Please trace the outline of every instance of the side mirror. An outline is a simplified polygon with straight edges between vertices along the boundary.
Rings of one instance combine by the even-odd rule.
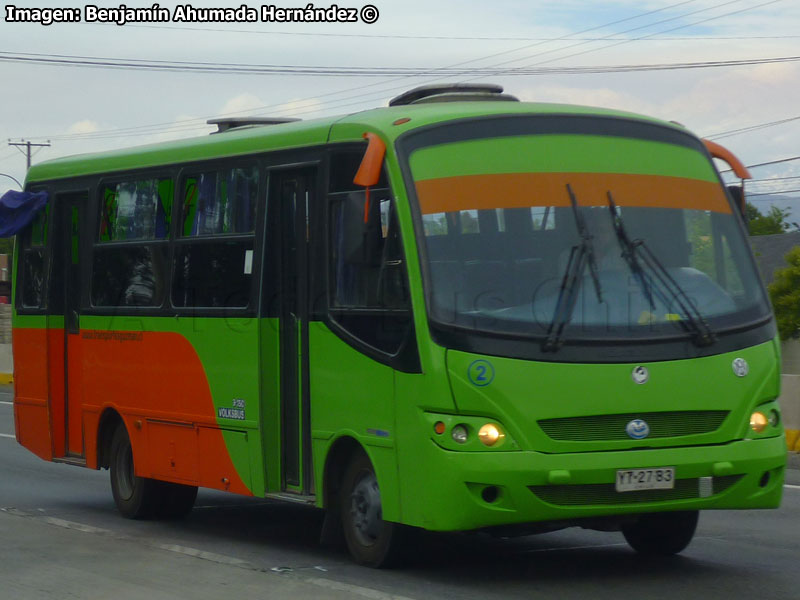
[[[354,184],[365,188],[364,219],[365,231],[369,221],[370,207],[370,188],[379,182],[386,149],[385,143],[379,138],[377,134],[370,132],[364,132],[363,137],[368,140],[368,145],[358,170],[353,180]]]
[[[368,145],[361,163],[353,181],[355,185],[368,188],[376,185],[380,179],[381,171],[386,149],[385,143],[380,138],[377,134],[370,132],[365,132],[362,137],[368,140]]]

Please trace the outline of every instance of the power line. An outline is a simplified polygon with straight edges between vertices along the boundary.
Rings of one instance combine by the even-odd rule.
[[[589,53],[614,47],[635,41],[639,41],[670,32],[705,23],[710,21],[759,8],[782,1],[784,0],[770,0],[757,5],[706,18],[698,21],[638,37],[606,45],[601,48],[591,49],[535,63],[536,66],[557,60],[562,60],[566,58],[571,58]],[[654,24],[664,23],[735,3],[742,0],[728,0],[728,1],[709,7],[660,21]],[[634,28],[621,33],[627,33],[652,26],[653,24]],[[583,45],[583,43],[570,46],[564,49]],[[518,62],[523,59],[516,59],[508,62]],[[522,69],[533,65],[523,65]]]
[[[52,64],[71,66],[195,73],[275,75],[360,76],[417,76],[426,74],[431,70],[427,67],[383,67],[335,66],[229,63],[180,61],[148,61],[137,59],[27,53],[13,53],[0,50],[0,61]],[[439,74],[446,77],[463,76],[502,76],[617,73],[746,66],[800,61],[800,56],[775,57],[735,60],[672,63],[593,66],[523,68],[504,69],[492,67],[444,68],[437,69]]]
[[[783,0],[770,0],[761,4],[743,9],[722,14],[698,21],[686,24],[664,31],[656,32],[647,36],[643,36],[634,40],[638,40],[689,27],[735,14],[758,8],[781,1]],[[365,97],[362,93],[357,95],[346,97],[335,101],[325,102],[325,104],[329,104],[333,102],[338,108],[342,108],[362,104],[365,98],[376,97],[374,93]],[[518,49],[501,52],[481,58],[463,62],[455,65],[450,65],[456,67],[486,59],[541,45],[541,43],[536,43]],[[659,12],[685,4],[693,3],[696,0],[689,0],[675,4],[634,17],[623,19],[612,24],[620,23]],[[617,43],[600,48],[592,49],[570,55],[559,57],[536,63],[532,66],[544,64],[552,61],[597,51],[621,44]],[[695,11],[681,15],[677,18],[685,17],[689,15],[738,2],[742,0],[730,0],[699,11]],[[385,88],[377,93],[383,94],[383,93],[405,88],[395,86],[390,88]],[[524,59],[521,58],[494,64],[493,66],[497,67]],[[649,24],[643,27],[648,27],[676,19],[674,17]],[[318,109],[315,109],[298,113],[293,110],[294,115],[318,112]],[[573,35],[579,35],[586,32],[601,28],[603,26],[577,32]],[[434,77],[423,81],[426,82],[441,81],[441,78]],[[552,50],[532,55],[539,56],[553,52]],[[356,102],[341,103],[352,98],[357,98]],[[431,70],[431,75],[438,75],[437,70],[435,69]],[[373,87],[381,84],[377,83],[362,87]],[[641,26],[621,33],[624,33],[642,28]],[[570,48],[582,44],[575,44],[566,48]],[[610,35],[619,35],[619,32]]]
[[[386,87],[387,83],[413,77],[415,75],[406,74],[402,76],[385,82],[378,82],[355,88],[349,88],[302,99],[294,102],[310,102],[321,98],[341,95],[350,91],[358,90],[358,94],[319,103],[326,105],[334,105],[338,108],[342,108],[355,105],[362,105],[367,98],[375,97],[376,93],[382,95],[400,89],[404,89],[408,86],[400,86]],[[131,127],[96,132],[89,134],[77,134],[69,139],[95,139],[103,137],[125,137],[129,135],[142,135],[145,130],[164,125],[169,127],[157,130],[158,132],[196,130],[200,127],[206,128],[204,124],[198,124],[199,119],[191,119],[183,121]],[[459,67],[464,65],[531,48],[548,42],[541,42],[469,60],[442,68],[435,68],[427,70],[425,74],[435,76],[426,81],[434,81],[454,76],[442,73],[444,69]],[[662,8],[594,27],[563,36],[559,39],[567,40],[571,37],[624,22],[645,17],[675,7],[695,2],[697,0],[686,0]],[[712,17],[699,22],[690,23],[674,28],[669,31],[690,27],[698,24],[773,3],[780,0],[773,0],[756,6]],[[731,0],[708,8],[648,24],[644,27],[651,27],[667,21],[737,2],[742,0]],[[240,114],[244,113],[255,114],[266,109],[283,106],[280,104],[274,104],[248,110],[232,112],[227,114]],[[311,112],[319,112],[319,105],[309,110],[297,112],[296,108],[291,111],[295,114],[305,114]],[[375,92],[365,96],[363,92],[364,88],[382,86]],[[664,33],[663,31],[654,33],[639,39]],[[579,54],[600,50],[604,48],[597,48]],[[286,108],[277,112],[282,113],[289,112]],[[500,66],[507,63],[498,63],[495,67]],[[619,32],[605,38],[621,34]],[[354,98],[356,102],[346,102]],[[562,57],[551,60],[559,60],[566,57]],[[63,139],[67,139],[67,136],[59,136]],[[187,125],[190,123],[198,123],[196,125]]]
[[[747,168],[756,168],[776,164],[778,164],[795,161],[796,160],[800,160],[800,156],[792,157],[781,159],[760,163],[751,165],[747,165]]]
[[[213,32],[233,34],[241,34],[298,37],[316,37],[380,39],[417,40],[463,41],[537,41],[544,42],[561,41],[564,37],[514,37],[492,36],[453,36],[431,35],[385,34],[373,34],[306,32],[267,30],[230,29],[220,28],[167,26],[132,24],[127,24],[125,28],[139,29],[170,30],[193,32]],[[702,36],[668,37],[660,38],[656,41],[678,41],[757,40],[797,39],[800,35],[775,35],[773,36]],[[599,41],[616,38],[601,37],[603,38],[571,38],[575,41]],[[120,28],[116,25],[98,24],[88,24],[104,27],[114,27],[117,32]]]
[[[753,193],[749,193],[745,194],[749,197],[761,196],[776,195],[780,195],[787,194],[796,193],[800,192],[800,188],[796,189],[786,190],[780,190],[771,192]]]
[[[748,180],[748,184],[754,183],[769,182],[789,180],[800,179],[800,176],[788,176],[786,177],[765,178],[759,179],[752,179]]]
[[[750,132],[798,120],[800,120],[800,116],[796,116],[794,117],[788,118],[770,122],[758,124],[715,134],[707,136],[704,136],[708,139],[719,139]]]
[[[222,116],[230,116],[251,113],[260,114],[255,111],[264,111],[282,104],[264,105],[260,108],[237,111],[232,111],[223,115],[214,115],[197,119],[189,119],[177,122],[171,122],[101,131],[94,134],[105,134],[105,137],[126,137],[121,132],[132,131],[139,131],[165,126],[178,126],[185,130],[185,123],[198,123],[191,129],[197,129],[201,126],[205,128],[205,121],[210,118]],[[643,18],[656,13],[696,1],[697,0],[685,0],[657,9],[585,29],[557,38],[556,41],[565,40],[573,36],[579,35],[639,18]],[[360,94],[333,101],[325,101],[326,105],[332,102],[340,104],[349,99],[363,96],[362,92],[364,88],[379,86],[403,79],[404,78],[396,78],[383,82],[376,82],[363,86],[347,88],[302,99],[298,102],[308,102],[339,95],[358,90]],[[490,55],[449,66],[460,66],[484,59],[491,58],[498,55]],[[500,54],[526,49],[548,42],[540,42],[505,52]],[[384,89],[381,93],[389,92],[404,88],[407,86],[396,86]],[[167,129],[162,129],[158,131],[167,131]],[[60,137],[65,140],[65,135]]]

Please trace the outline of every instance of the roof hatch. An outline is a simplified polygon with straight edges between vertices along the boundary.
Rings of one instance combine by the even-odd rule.
[[[418,87],[403,93],[390,100],[389,106],[398,106],[423,103],[465,101],[520,101],[516,97],[503,93],[503,87],[495,84],[480,84],[458,83],[456,84],[431,84]]]
[[[231,118],[223,118],[211,119],[206,122],[209,124],[218,126],[218,130],[211,134],[223,133],[230,130],[246,127],[274,125],[299,121],[301,119],[295,118],[267,117],[233,117]]]

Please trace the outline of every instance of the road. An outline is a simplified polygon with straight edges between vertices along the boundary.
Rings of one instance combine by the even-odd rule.
[[[183,521],[131,521],[119,517],[114,507],[106,473],[42,461],[19,446],[13,438],[11,388],[0,388],[0,597],[17,600],[60,599],[224,599],[251,596],[281,598],[459,599],[516,598],[673,599],[800,598],[800,569],[796,566],[800,544],[800,470],[789,470],[782,509],[770,511],[702,513],[696,540],[681,556],[664,560],[644,559],[630,551],[620,534],[572,530],[512,539],[499,539],[480,534],[421,535],[411,563],[401,569],[378,571],[353,565],[343,551],[317,545],[322,514],[313,509],[201,490],[195,510]]]

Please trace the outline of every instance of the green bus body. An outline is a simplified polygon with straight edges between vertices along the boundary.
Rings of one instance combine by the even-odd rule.
[[[623,113],[592,108],[507,102],[444,102],[377,109],[340,118],[241,129],[197,139],[51,161],[31,168],[25,189],[49,191],[48,233],[38,252],[30,232],[21,237],[15,270],[14,344],[18,441],[45,459],[109,467],[112,411],[129,431],[137,476],[246,493],[294,498],[329,509],[348,501],[338,495],[353,455],[366,454],[377,476],[383,520],[437,531],[678,511],[778,507],[781,498],[786,446],[779,418],[780,352],[771,315],[736,213],[700,141],[678,126]],[[724,306],[707,319],[717,341],[694,344],[691,322],[653,300],[640,311],[642,287],[627,276],[630,322],[605,308],[602,327],[592,314],[596,291],[588,268],[577,276],[580,296],[551,348],[543,344],[568,261],[553,250],[519,250],[483,241],[511,234],[511,218],[524,213],[531,241],[576,234],[566,183],[586,215],[608,215],[607,196],[617,201],[627,228],[647,227],[649,211],[684,212],[685,228],[704,227],[685,256],[701,272],[706,264],[714,284],[708,306]],[[249,166],[259,178],[252,231],[189,239],[190,188],[209,170]],[[380,266],[352,256],[344,223],[352,210],[371,211],[359,189],[348,187],[366,147],[363,134],[373,132],[385,143],[383,197],[372,190],[372,203],[389,199],[378,239],[383,248]],[[154,180],[169,234],[161,238],[101,240],[102,188],[120,201],[124,181]],[[201,249],[204,239],[244,265],[248,297],[224,307],[176,303],[176,283],[193,259],[214,261],[215,251]],[[57,250],[60,197],[73,200],[74,262],[80,289],[74,299],[76,351],[60,367],[57,346],[70,329],[70,312],[52,305]],[[130,263],[137,242],[166,266],[144,293],[159,296],[152,303],[96,306],[106,280],[94,280]],[[674,468],[674,487],[617,492],[618,471]],[[356,289],[340,283],[353,272],[376,284],[383,303],[377,310],[345,299]],[[486,284],[467,308],[460,300],[474,280],[493,277],[521,286],[516,297],[539,294],[533,301],[507,301],[505,284]],[[212,435],[220,435],[242,488],[208,461]],[[702,310],[708,285],[681,264],[674,276]],[[615,279],[601,270],[596,290],[613,306]],[[698,209],[674,199],[685,190],[710,190]],[[488,423],[500,429],[499,443],[485,446],[477,432]],[[626,433],[627,425],[645,420],[651,434],[639,440]],[[755,410],[771,419],[760,432],[750,427]],[[393,234],[399,243],[399,260],[386,261]],[[186,276],[188,294],[203,276],[200,268]],[[308,204],[284,204],[290,188]],[[194,397],[207,394],[214,409],[200,409]],[[33,281],[39,259],[44,276],[41,291]],[[631,376],[639,366],[648,370],[645,383]],[[732,367],[738,358],[747,362],[745,376]],[[243,180],[225,170],[229,189]],[[124,231],[119,210],[109,227]],[[635,194],[654,181],[653,197]],[[462,268],[457,281],[445,273]],[[332,180],[344,180],[338,196]]]

